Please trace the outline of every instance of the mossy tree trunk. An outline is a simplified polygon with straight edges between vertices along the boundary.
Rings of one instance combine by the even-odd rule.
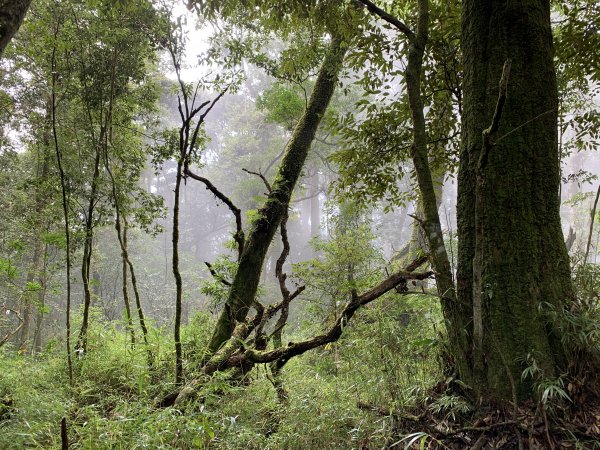
[[[209,345],[209,352],[214,353],[230,338],[237,322],[244,321],[255,298],[266,253],[288,207],[292,193],[303,168],[309,150],[322,117],[326,110],[335,88],[345,52],[342,42],[337,38],[333,38],[327,55],[317,78],[307,107],[292,136],[266,202],[258,212],[258,217],[253,224],[239,261],[239,266],[231,287],[225,307],[219,318]]]
[[[0,0],[0,56],[8,44],[21,25],[32,0]]]
[[[81,269],[81,275],[84,291],[83,314],[81,326],[77,345],[77,349],[84,354],[87,350],[87,333],[89,325],[89,315],[93,297],[90,284],[90,279],[93,250],[95,219],[95,211],[99,192],[101,151],[101,145],[97,143],[94,160],[94,169],[91,182],[91,189],[85,217],[85,235],[84,246]],[[105,131],[103,127],[100,134],[100,141],[102,143]]]
[[[411,148],[411,156],[414,166],[420,194],[420,200],[422,207],[423,219],[420,224],[425,235],[429,252],[429,260],[436,273],[436,284],[441,303],[444,318],[447,325],[450,348],[455,357],[456,364],[465,359],[467,345],[466,336],[462,330],[465,326],[466,315],[464,306],[457,299],[450,261],[446,249],[439,214],[439,205],[436,195],[436,190],[428,159],[428,153],[426,125],[421,88],[422,67],[425,50],[428,39],[429,17],[429,4],[427,0],[418,0],[418,21],[416,30],[414,34],[406,33],[409,39],[409,49],[405,74],[409,104],[411,109],[413,126],[413,144]]]
[[[471,343],[467,360],[458,365],[461,377],[475,388],[477,396],[487,402],[497,400],[527,399],[533,395],[531,381],[520,378],[528,355],[534,358],[544,378],[556,376],[565,368],[565,355],[556,321],[549,320],[551,310],[559,312],[573,296],[569,263],[560,223],[558,191],[560,179],[557,140],[557,90],[553,59],[549,0],[525,0],[517,3],[498,0],[464,0],[462,14],[462,39],[464,63],[464,106],[462,120],[463,143],[460,160],[457,213],[459,241],[457,287],[459,303],[473,306],[464,321],[470,324],[468,329],[455,329],[456,334],[466,332]],[[512,60],[504,104],[497,115],[499,100],[499,83],[506,59]]]

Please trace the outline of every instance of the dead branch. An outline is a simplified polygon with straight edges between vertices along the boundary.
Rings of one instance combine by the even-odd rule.
[[[194,173],[187,166],[184,170],[184,174],[192,178],[205,184],[207,190],[209,190],[213,195],[226,204],[235,217],[236,223],[236,232],[233,237],[238,245],[238,261],[242,254],[245,242],[245,238],[242,226],[241,210],[231,201],[231,199],[224,194],[206,178]]]
[[[170,394],[161,401],[159,406],[168,406],[179,404],[192,395],[205,377],[218,371],[237,368],[248,371],[257,363],[276,363],[279,370],[292,358],[313,349],[338,340],[341,336],[345,327],[359,308],[368,304],[395,288],[399,284],[408,280],[423,280],[434,276],[433,271],[419,272],[403,270],[392,275],[368,291],[359,296],[354,290],[351,298],[333,326],[325,333],[297,343],[290,342],[287,347],[279,347],[269,351],[256,348],[251,348],[245,344],[245,340],[252,331],[254,324],[238,322],[231,337],[221,347],[203,366],[201,370],[202,378],[196,379],[191,382],[179,392]],[[408,266],[408,268],[419,267],[423,262],[422,256]],[[264,316],[258,326],[263,326]],[[304,290],[299,288],[294,294],[298,293]],[[263,312],[265,316],[269,316],[269,311]],[[283,308],[283,304],[273,309]],[[258,316],[262,312],[257,312]]]
[[[356,295],[349,301],[333,326],[326,334],[319,335],[307,340],[296,343],[289,343],[287,347],[283,347],[268,351],[259,352],[252,349],[247,349],[244,353],[232,358],[231,365],[238,365],[244,360],[249,360],[255,363],[267,363],[279,360],[282,365],[294,356],[300,355],[310,350],[338,340],[342,333],[345,327],[359,308],[367,304],[380,297],[391,290],[401,282],[411,279],[420,280],[432,277],[433,272],[411,272],[401,271],[394,274],[370,290],[360,296]]]

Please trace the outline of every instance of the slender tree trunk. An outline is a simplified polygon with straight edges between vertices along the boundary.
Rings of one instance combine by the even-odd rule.
[[[69,381],[72,386],[73,382],[73,374],[71,348],[71,324],[70,320],[71,308],[71,257],[69,209],[67,187],[67,178],[63,166],[62,160],[63,156],[59,146],[56,114],[57,110],[56,103],[56,91],[58,74],[56,60],[56,55],[57,49],[55,44],[52,51],[51,65],[52,69],[51,111],[52,113],[52,132],[61,184],[62,201],[66,249],[66,284],[67,286],[66,299],[65,323],[66,327],[66,348],[68,368]],[[57,25],[54,35],[55,39],[59,31],[59,26]]]
[[[259,210],[257,219],[253,224],[241,256],[237,272],[233,281],[225,307],[219,318],[209,345],[209,352],[214,353],[230,338],[237,322],[244,321],[255,298],[265,256],[283,216],[289,205],[290,197],[300,175],[310,147],[321,119],[326,110],[335,88],[339,71],[341,67],[345,51],[339,39],[334,36],[323,65],[316,80],[306,111],[295,129],[265,205]]]
[[[182,176],[183,161],[179,160],[177,165],[176,180],[174,195],[173,220],[172,241],[172,268],[176,283],[176,304],[174,330],[174,335],[176,358],[175,383],[180,384],[183,380],[183,363],[181,339],[182,294],[182,279],[179,267],[179,212],[180,192]]]
[[[314,174],[311,178],[310,201],[310,210],[311,232],[311,238],[318,237],[320,234],[320,211],[319,188],[320,178],[318,170],[315,168]]]
[[[482,401],[526,399],[532,396],[532,381],[521,377],[528,356],[535,359],[543,378],[553,377],[566,367],[566,358],[556,317],[552,320],[550,314],[559,314],[573,296],[568,258],[560,224],[558,192],[560,182],[557,143],[557,89],[554,69],[549,1],[529,0],[518,2],[465,0],[463,4],[462,33],[464,72],[463,146],[461,150],[457,214],[459,239],[458,272],[458,295],[460,302],[472,306],[463,321],[452,325],[455,333],[467,333],[471,342],[468,348],[478,347],[474,353],[467,354],[470,364],[459,366],[463,379],[474,387]],[[499,109],[499,82],[506,59],[512,60],[505,101]],[[476,328],[456,328],[467,322],[475,323]]]
[[[590,212],[590,223],[587,242],[584,256],[583,260],[584,264],[588,264],[588,259],[591,246],[591,242],[592,238],[597,207],[600,196],[600,185],[597,190],[595,199],[592,208]],[[595,251],[597,252],[597,248]]]
[[[29,345],[29,338],[33,314],[34,300],[36,296],[39,298],[39,290],[26,293],[22,310],[23,323],[20,331],[19,346],[21,352],[27,352]],[[35,282],[39,275],[43,254],[44,244],[40,237],[36,235],[36,240],[32,260],[27,274],[26,281],[27,285],[31,285]]]
[[[39,184],[46,182],[49,171],[51,156],[50,140],[52,120],[52,110],[51,99],[47,101],[44,129],[38,152],[38,160],[41,159],[41,164],[38,162],[38,170],[36,175],[35,196],[34,241],[34,250],[29,270],[26,279],[26,283],[33,283],[39,275],[42,263],[44,262],[45,246],[41,236],[47,222],[44,216],[44,211],[47,201],[47,190]],[[33,309],[35,296],[40,297],[40,291],[28,293],[25,297],[25,303],[23,306],[23,325],[20,332],[20,351],[26,351],[27,350],[33,314]]]
[[[40,278],[40,282],[41,288],[39,294],[39,301],[40,307],[37,313],[35,330],[33,340],[32,352],[37,353],[41,352],[42,342],[43,321],[45,313],[45,301],[47,289],[47,273],[48,251],[48,245],[45,243],[44,248],[43,263],[42,272]]]
[[[131,307],[128,289],[128,267],[126,251],[126,239],[127,241],[126,228],[123,231],[123,245],[121,245],[122,267],[122,290],[128,328],[129,330],[132,350],[135,346],[135,331],[131,311]],[[118,235],[122,234],[121,233],[119,217],[115,222],[115,228]],[[118,238],[121,241],[120,235]]]
[[[88,205],[85,224],[85,234],[84,251],[82,261],[81,273],[84,290],[84,299],[82,323],[78,340],[77,349],[84,353],[87,349],[87,332],[89,324],[89,313],[92,301],[92,295],[90,287],[90,277],[91,263],[93,251],[93,241],[94,215],[98,192],[101,156],[102,152],[101,145],[105,131],[103,127],[99,141],[96,145],[96,150],[94,162],[94,169],[91,186],[90,196],[88,200]]]
[[[144,342],[147,350],[148,363],[149,367],[152,367],[154,362],[154,356],[150,347],[148,336],[148,329],[142,307],[140,294],[138,289],[137,280],[133,264],[129,256],[128,249],[127,238],[128,222],[125,216],[123,218],[123,239],[122,246],[125,259],[128,265],[131,278],[131,283],[134,293],[136,308]]]
[[[443,237],[439,215],[436,194],[428,159],[427,137],[421,89],[422,63],[428,37],[429,15],[428,0],[419,0],[419,11],[417,29],[410,42],[407,68],[405,72],[409,102],[412,115],[414,144],[411,149],[411,155],[415,169],[423,210],[424,219],[421,223],[428,244],[430,261],[436,273],[436,281],[438,293],[441,299],[443,313],[446,323],[452,325],[447,327],[451,349],[456,356],[455,364],[461,364],[465,359],[467,344],[464,334],[461,330],[465,327],[463,309],[457,300],[451,268]]]

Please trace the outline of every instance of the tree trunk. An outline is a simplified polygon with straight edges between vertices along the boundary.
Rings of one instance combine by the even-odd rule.
[[[22,309],[23,324],[20,331],[19,346],[21,352],[27,352],[29,345],[29,339],[33,313],[34,300],[35,296],[39,296],[39,291],[26,292],[24,296],[24,303]],[[32,285],[38,277],[44,249],[44,243],[39,236],[35,238],[36,240],[32,260],[26,278],[26,283]]]
[[[443,314],[447,326],[450,349],[455,355],[455,364],[460,365],[465,359],[465,354],[468,345],[463,330],[465,326],[465,308],[457,300],[452,272],[442,233],[435,188],[429,164],[426,127],[421,89],[422,63],[426,45],[428,40],[429,8],[427,0],[419,0],[419,12],[416,33],[410,37],[410,43],[405,74],[407,87],[408,98],[412,116],[414,142],[411,148],[411,156],[414,166],[423,209],[423,219],[420,224],[425,234],[429,251],[430,262],[436,273],[436,283],[441,302]]]
[[[31,0],[0,0],[0,56],[8,44],[21,25],[24,19],[31,2]]]
[[[561,344],[556,322],[549,321],[549,304],[557,313],[573,297],[568,256],[564,245],[560,222],[558,192],[560,179],[557,143],[557,89],[554,69],[549,1],[527,0],[519,2],[465,0],[463,4],[462,37],[464,64],[464,106],[462,120],[463,143],[460,160],[457,214],[459,242],[457,286],[459,303],[473,307],[461,323],[471,323],[468,329],[456,329],[460,324],[449,324],[454,333],[467,333],[471,341],[467,361],[459,366],[461,377],[476,389],[476,394],[485,402],[496,400],[526,399],[532,396],[531,380],[521,380],[527,355],[534,357],[543,378],[555,376],[565,367],[565,352]],[[499,85],[504,63],[509,57],[512,62],[503,109],[499,101]],[[474,284],[482,286],[474,292]]]
[[[85,220],[85,237],[81,273],[84,291],[83,317],[78,340],[77,349],[81,352],[85,353],[87,346],[87,332],[89,324],[89,313],[92,301],[92,293],[90,289],[90,273],[93,248],[93,243],[94,213],[97,200],[99,179],[100,175],[101,145],[97,143],[94,165],[94,170],[91,185],[91,190]],[[100,142],[104,142],[103,138],[105,130],[101,130]]]
[[[125,215],[123,218],[123,239],[121,243],[124,257],[128,265],[131,278],[131,282],[134,293],[136,308],[144,342],[147,353],[148,366],[152,367],[154,363],[154,356],[149,344],[148,335],[148,329],[142,307],[140,294],[138,289],[137,280],[133,264],[130,259],[128,251],[127,238],[128,222]]]
[[[180,195],[183,165],[183,161],[179,160],[177,165],[176,182],[174,193],[173,221],[172,238],[172,269],[176,284],[175,322],[174,323],[174,337],[176,357],[175,383],[180,384],[183,380],[183,361],[181,339],[182,294],[183,287],[182,284],[182,279],[179,267],[179,223],[180,201]]]
[[[230,338],[237,322],[244,321],[255,298],[265,256],[275,233],[289,205],[290,198],[303,167],[310,147],[321,119],[326,110],[335,89],[338,73],[341,68],[345,51],[339,39],[333,37],[329,50],[318,76],[306,110],[295,129],[265,205],[259,210],[257,219],[253,224],[241,256],[237,272],[233,281],[225,307],[219,318],[209,345],[209,352],[214,353]]]
[[[42,154],[37,157],[42,157],[41,166],[41,170],[38,171],[34,195],[35,195],[34,244],[34,250],[31,262],[26,279],[27,283],[32,283],[38,278],[45,253],[45,245],[41,237],[41,235],[44,230],[44,222],[48,222],[44,217],[44,209],[47,203],[47,192],[40,184],[45,182],[48,176],[51,156],[50,145],[51,105],[47,104],[46,120],[42,140],[40,147]],[[23,325],[21,329],[19,346],[21,351],[27,351],[28,344],[33,314],[34,296],[40,297],[42,291],[28,292],[25,297],[25,302],[23,306]]]
[[[124,244],[121,245],[122,273],[122,290],[125,309],[127,325],[130,335],[130,340],[131,348],[135,349],[135,331],[131,311],[131,306],[128,289],[128,259],[126,253],[126,246],[127,238],[126,229],[123,232],[123,240]],[[120,219],[118,216],[115,221],[115,227],[118,237],[119,242],[121,242],[121,236]]]
[[[311,178],[310,187],[311,185],[310,194],[310,212],[311,234],[311,238],[320,236],[320,209],[319,190],[320,178],[319,173],[317,168],[315,167],[313,176]]]
[[[46,243],[44,246],[43,265],[40,279],[41,289],[39,293],[39,301],[40,307],[37,312],[34,335],[33,340],[32,353],[37,353],[41,352],[42,344],[42,339],[43,321],[45,314],[45,303],[47,287],[47,275],[48,253],[48,246]]]

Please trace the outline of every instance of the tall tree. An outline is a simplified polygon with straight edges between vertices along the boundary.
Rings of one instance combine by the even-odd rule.
[[[521,377],[528,361],[534,360],[543,378],[557,376],[567,365],[557,317],[573,296],[568,258],[561,230],[558,193],[560,179],[557,145],[557,92],[550,22],[550,2],[546,0],[528,0],[519,2],[464,0],[462,10],[462,44],[464,71],[464,104],[462,120],[463,142],[460,158],[458,197],[458,221],[459,247],[457,285],[459,303],[472,305],[472,327],[466,330],[472,339],[470,360],[459,363],[461,376],[475,388],[478,396],[488,400],[526,399],[532,395],[532,380]]]

